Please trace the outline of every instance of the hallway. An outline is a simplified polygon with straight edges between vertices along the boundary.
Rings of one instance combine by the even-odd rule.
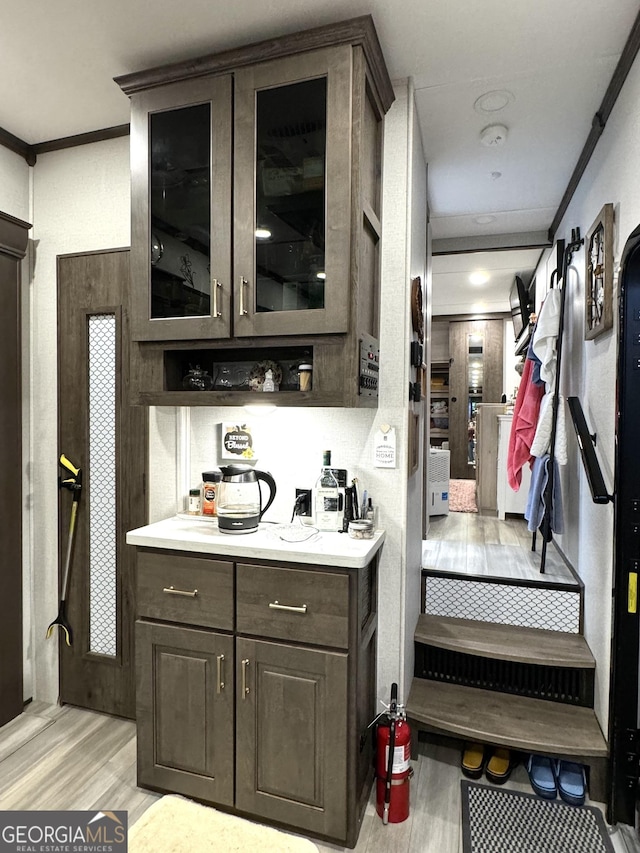
[[[501,520],[494,516],[471,513],[452,512],[447,515],[435,516],[430,519],[428,539],[423,542],[422,557],[422,567],[447,572],[525,580],[544,580],[550,583],[576,583],[576,577],[562,559],[552,542],[547,549],[545,573],[540,575],[541,537],[537,537],[536,552],[531,552],[532,536],[522,518],[514,516]]]

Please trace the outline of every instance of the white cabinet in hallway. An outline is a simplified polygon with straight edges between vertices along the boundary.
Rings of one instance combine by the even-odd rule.
[[[510,434],[513,415],[509,414],[498,415],[498,446],[497,469],[497,504],[498,518],[504,520],[506,514],[510,513],[524,515],[530,486],[531,474],[528,464],[523,465],[521,484],[518,491],[514,492],[509,485],[507,479],[507,458]]]

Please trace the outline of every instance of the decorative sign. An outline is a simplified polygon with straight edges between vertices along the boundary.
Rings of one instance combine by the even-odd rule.
[[[614,205],[609,203],[604,205],[597,218],[585,238],[586,260],[585,285],[585,339],[590,341],[613,326],[613,309],[612,302],[613,280],[613,239]]]
[[[225,460],[231,459],[237,461],[254,461],[257,459],[251,425],[246,423],[221,423],[221,458]]]
[[[396,468],[396,433],[395,429],[385,424],[375,433],[374,440],[374,467],[383,468]]]

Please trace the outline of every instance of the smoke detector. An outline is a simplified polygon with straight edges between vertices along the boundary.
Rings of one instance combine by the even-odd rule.
[[[488,147],[498,147],[504,145],[508,134],[508,130],[506,126],[500,124],[496,124],[485,127],[480,134],[480,141],[483,146]]]

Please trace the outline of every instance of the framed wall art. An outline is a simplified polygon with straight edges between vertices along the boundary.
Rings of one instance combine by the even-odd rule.
[[[613,326],[613,307],[612,302],[613,280],[613,233],[614,211],[613,204],[609,203],[604,205],[585,237],[585,340],[592,340]]]

